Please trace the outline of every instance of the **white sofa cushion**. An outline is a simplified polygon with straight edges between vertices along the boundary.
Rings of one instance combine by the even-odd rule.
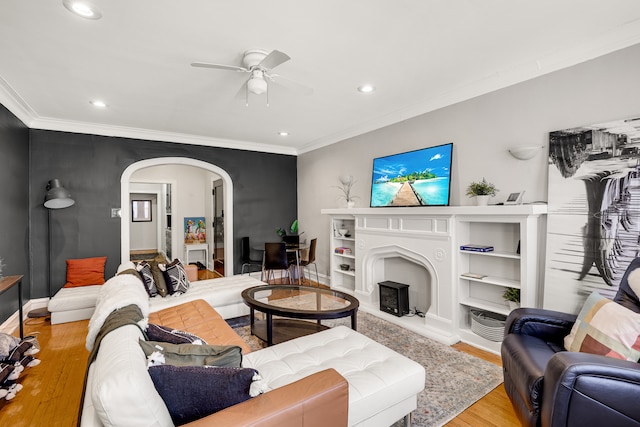
[[[91,286],[86,286],[70,288],[62,288],[51,298],[48,304],[48,310],[51,312],[66,311],[82,309],[95,307],[98,296],[103,285],[89,285]]]
[[[264,285],[264,283],[247,275],[237,275],[228,277],[196,281],[191,283],[189,288],[185,293],[178,295],[169,295],[165,297],[157,296],[149,299],[150,312],[154,312],[181,304],[186,302],[203,299],[217,311],[224,319],[229,318],[224,308],[229,306],[238,305],[246,307],[248,314],[248,308],[243,302],[241,295],[242,291],[250,287]],[[232,317],[238,316],[246,313],[232,315]]]
[[[379,417],[373,424],[383,424],[380,420],[387,420],[389,425],[415,408],[417,395],[425,387],[425,370],[423,366],[359,333],[344,326],[339,326],[324,331],[292,340],[244,355],[243,366],[256,369],[261,374],[271,390],[280,387],[312,374],[328,368],[333,368],[346,378],[349,384],[349,425],[367,424],[368,419]],[[382,413],[397,405],[397,409],[388,414]],[[412,406],[407,411],[405,401]]]
[[[90,389],[86,390],[86,399],[91,399],[95,412],[104,426],[173,426],[170,415],[162,399],[155,388],[147,370],[147,361],[144,353],[138,342],[143,336],[139,328],[134,325],[126,325],[114,330],[102,339],[99,352],[91,367],[91,374]],[[91,422],[92,415],[90,411],[83,412],[88,418],[83,424]]]

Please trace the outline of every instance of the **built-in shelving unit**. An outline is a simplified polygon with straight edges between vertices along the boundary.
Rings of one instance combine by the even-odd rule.
[[[330,250],[332,251],[330,264],[331,274],[331,286],[336,289],[353,292],[355,288],[355,261],[356,257],[355,232],[355,221],[353,216],[336,216],[331,219],[330,241],[331,245]],[[340,230],[348,230],[343,235]],[[341,268],[341,266],[348,266],[346,270]],[[345,251],[342,253],[338,252],[341,248]]]
[[[509,287],[519,289],[521,297],[520,304],[525,307],[535,307],[539,306],[538,295],[538,265],[537,261],[539,252],[538,223],[537,217],[528,215],[462,215],[456,217],[456,236],[457,260],[455,264],[458,286],[458,329],[462,340],[472,344],[495,352],[499,351],[501,343],[487,339],[475,333],[472,329],[471,310],[477,310],[507,316],[511,310],[508,302],[503,299],[503,293]],[[494,246],[494,250],[490,252],[479,252],[459,249],[467,244]]]

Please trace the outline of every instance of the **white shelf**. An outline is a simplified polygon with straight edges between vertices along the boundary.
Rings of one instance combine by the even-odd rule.
[[[520,254],[513,252],[495,251],[485,252],[466,250],[459,250],[460,253],[477,256],[481,256],[496,257],[514,259],[519,259],[521,258]]]
[[[335,237],[333,238],[337,241],[339,240],[348,241],[355,241],[355,238],[353,237]]]
[[[337,269],[334,269],[334,272],[341,274],[348,275],[346,276],[351,276],[355,277],[355,271],[349,271]]]
[[[511,310],[508,306],[494,302],[469,297],[464,299],[459,303],[468,307],[500,314],[507,315],[509,314]]]
[[[460,279],[468,280],[472,282],[476,282],[488,284],[505,287],[510,287],[520,289],[521,287],[519,281],[500,277],[488,276],[482,278],[478,278],[468,277],[463,275],[459,275]]]
[[[459,330],[459,334],[463,342],[470,344],[476,347],[496,354],[500,354],[501,344],[503,343],[489,340],[476,334],[468,327],[460,327]]]
[[[334,256],[335,256],[343,258],[351,259],[355,259],[355,255],[344,254],[336,253],[334,251]]]

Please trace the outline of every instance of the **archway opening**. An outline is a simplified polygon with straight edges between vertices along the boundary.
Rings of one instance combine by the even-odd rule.
[[[130,246],[130,235],[131,213],[129,208],[128,210],[131,188],[131,179],[133,174],[137,171],[154,166],[171,165],[179,165],[196,167],[213,173],[218,175],[222,181],[224,190],[223,202],[224,214],[225,217],[223,226],[224,232],[224,247],[225,249],[224,276],[232,276],[234,271],[233,224],[233,183],[229,174],[223,169],[215,165],[195,159],[178,157],[165,157],[144,160],[134,163],[125,169],[121,177],[121,262],[125,262],[129,260],[131,247]]]

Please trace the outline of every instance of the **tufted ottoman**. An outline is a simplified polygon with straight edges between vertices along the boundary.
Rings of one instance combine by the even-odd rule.
[[[425,370],[423,366],[351,329],[344,326],[339,326],[320,332],[299,338],[247,354],[243,359],[243,366],[257,369],[266,381],[269,389],[275,389],[327,368],[333,368],[346,378],[349,385],[349,426],[388,426],[405,416],[405,425],[408,425],[408,416],[417,406],[417,394],[423,390],[425,385]]]

